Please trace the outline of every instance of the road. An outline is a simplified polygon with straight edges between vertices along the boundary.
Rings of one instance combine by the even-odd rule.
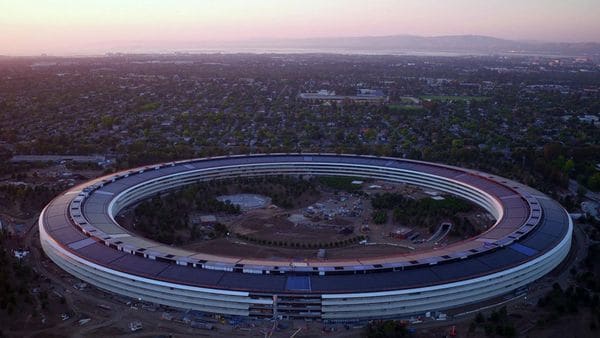
[[[586,194],[583,196],[586,198],[593,201],[598,202],[600,203],[600,193],[593,192],[586,189]],[[579,184],[574,180],[569,180],[569,191],[574,194],[577,194],[579,188]]]

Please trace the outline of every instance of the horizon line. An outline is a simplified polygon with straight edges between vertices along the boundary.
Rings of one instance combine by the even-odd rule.
[[[516,43],[571,45],[595,44],[600,46],[600,41],[583,40],[570,42],[557,40],[514,39],[478,34],[421,35],[413,34],[388,34],[384,35],[361,35],[300,37],[286,38],[268,37],[252,38],[240,40],[234,39],[173,41],[177,44],[209,44],[203,48],[191,47],[150,47],[145,51],[123,50],[136,48],[133,47],[123,47],[121,51],[109,50],[116,47],[107,47],[104,51],[92,52],[79,52],[75,51],[62,53],[55,53],[41,51],[36,54],[24,54],[0,53],[0,57],[80,57],[90,57],[107,56],[107,54],[126,54],[130,55],[151,54],[174,54],[178,53],[189,54],[330,54],[353,55],[364,55],[368,54],[355,52],[345,53],[332,51],[328,52],[321,50],[327,47],[312,47],[322,51],[282,52],[269,51],[266,49],[291,49],[305,50],[312,48],[291,46],[279,47],[251,46],[234,46],[235,44],[254,43],[307,41],[314,40],[359,39],[369,39],[403,37],[421,38],[426,39],[463,37],[478,37]],[[112,43],[116,45],[132,44],[145,45],[155,45],[160,42],[133,40],[123,41],[104,42],[99,44],[107,44]],[[265,51],[231,51],[221,50],[225,47],[235,49],[265,49]],[[464,52],[439,50],[438,53],[450,53],[467,55],[482,54]],[[416,50],[397,50],[396,53],[406,52],[402,55],[410,55],[410,53],[421,52]],[[374,53],[372,55],[399,55],[394,53]],[[505,52],[488,53],[487,55],[500,54],[512,54]],[[144,50],[144,45],[136,47]],[[514,52],[515,56],[521,54]],[[359,51],[360,47],[355,49]]]

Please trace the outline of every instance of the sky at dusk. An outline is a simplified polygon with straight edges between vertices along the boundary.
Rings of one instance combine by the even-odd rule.
[[[359,0],[172,0],[0,0],[0,54],[13,55],[102,53],[108,51],[127,51],[142,46],[147,49],[196,48],[220,41],[238,41],[264,39],[394,35],[401,34],[432,36],[474,34],[510,39],[573,42],[600,42],[600,0]]]

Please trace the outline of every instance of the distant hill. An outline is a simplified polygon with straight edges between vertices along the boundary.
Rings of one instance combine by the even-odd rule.
[[[253,48],[306,49],[328,51],[334,51],[338,50],[352,52],[362,52],[371,51],[375,52],[404,53],[414,52],[433,53],[490,54],[534,54],[572,56],[600,56],[600,43],[557,43],[530,41],[520,41],[508,40],[485,36],[471,35],[441,36],[429,37],[406,35],[395,35],[393,36],[359,37],[319,38],[280,40],[264,40],[235,44],[239,47]]]

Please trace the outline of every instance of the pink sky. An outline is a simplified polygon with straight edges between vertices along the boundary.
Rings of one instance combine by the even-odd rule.
[[[16,55],[49,54],[78,54],[101,53],[108,51],[126,51],[137,48],[160,51],[176,48],[198,48],[215,41],[241,41],[251,39],[388,35],[403,34],[432,36],[439,35],[477,34],[520,40],[567,41],[600,41],[600,1],[594,0],[372,0],[302,0],[179,0],[175,1],[155,0],[13,0],[5,0],[0,3],[0,54]]]

